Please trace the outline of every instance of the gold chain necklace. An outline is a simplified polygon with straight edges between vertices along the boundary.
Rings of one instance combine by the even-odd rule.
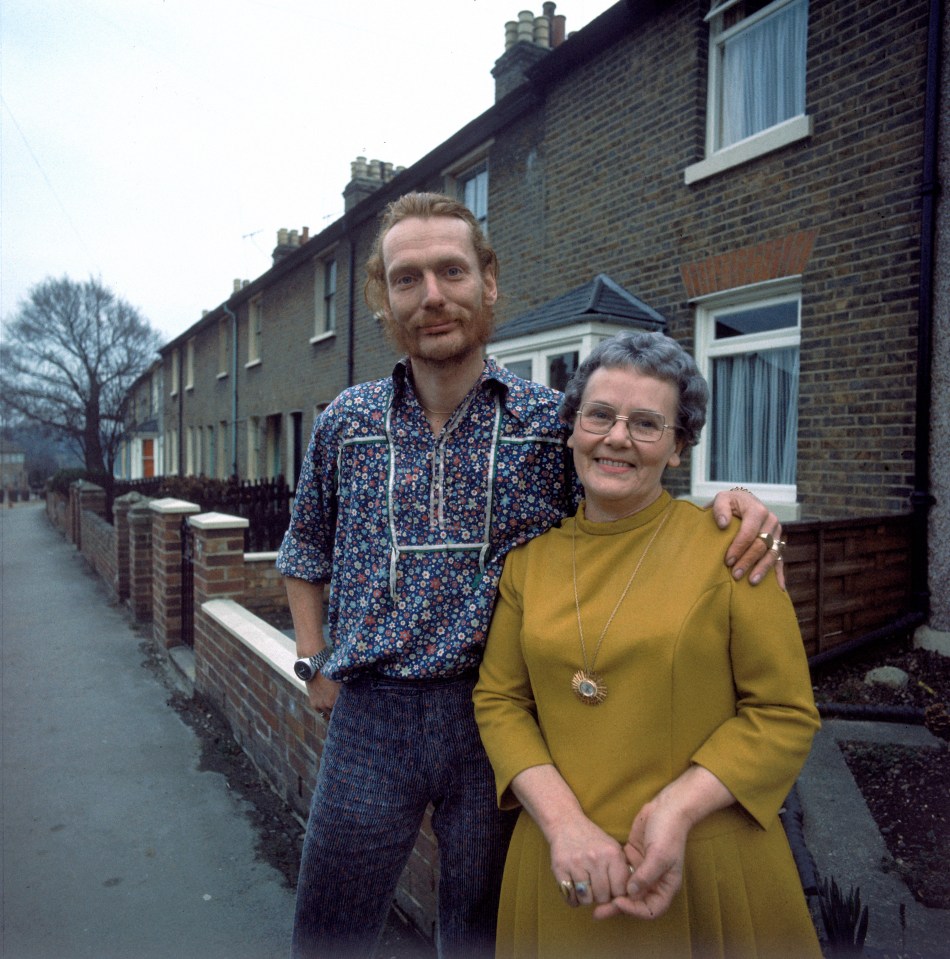
[[[584,665],[583,669],[577,670],[572,677],[572,689],[581,701],[588,705],[599,705],[606,699],[607,691],[603,680],[593,669],[605,636],[614,618],[625,598],[647,554],[669,517],[672,504],[672,500],[666,508],[664,516],[644,550],[625,587],[600,635],[589,665],[583,631],[578,593],[576,566],[576,540],[577,518],[572,529],[572,568],[574,595],[579,636]]]

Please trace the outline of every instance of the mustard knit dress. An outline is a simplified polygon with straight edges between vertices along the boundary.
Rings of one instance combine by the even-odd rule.
[[[474,701],[480,731],[495,772],[499,803],[507,809],[518,805],[509,783],[524,768],[553,763],[573,790],[588,817],[623,844],[638,809],[694,762],[709,769],[730,789],[738,802],[697,824],[688,836],[683,885],[666,914],[651,922],[623,916],[595,922],[588,907],[568,908],[552,873],[547,842],[526,811],[520,814],[508,856],[499,913],[497,957],[575,959],[721,957],[725,959],[819,959],[821,952],[778,812],[806,757],[818,724],[803,646],[792,605],[772,576],[756,587],[734,582],[722,560],[737,525],[720,532],[708,512],[663,494],[654,504],[633,516],[608,524],[589,523],[582,513],[508,555]],[[572,581],[572,533],[575,523],[578,590],[588,661],[623,589],[668,506],[670,513],[605,636],[593,667],[607,686],[607,699],[596,707],[580,702],[571,689],[572,674],[583,665]]]

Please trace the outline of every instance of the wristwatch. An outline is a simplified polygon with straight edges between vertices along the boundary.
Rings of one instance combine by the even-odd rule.
[[[294,670],[296,675],[302,680],[308,682],[316,676],[329,659],[332,653],[332,648],[328,646],[317,653],[310,657],[297,659],[294,664]]]

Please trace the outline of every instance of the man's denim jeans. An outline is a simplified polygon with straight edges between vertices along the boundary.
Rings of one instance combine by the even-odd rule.
[[[477,732],[471,698],[475,674],[452,680],[404,681],[372,676],[344,685],[332,715],[311,807],[298,885],[293,947],[294,959],[331,959],[369,956],[385,923],[399,878],[407,862],[428,804],[433,803],[432,825],[439,846],[438,933],[440,957],[492,957],[500,882],[513,818],[497,811],[493,774]]]

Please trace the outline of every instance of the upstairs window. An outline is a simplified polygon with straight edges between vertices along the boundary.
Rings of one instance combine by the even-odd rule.
[[[718,151],[803,114],[805,110],[806,53],[808,0],[781,0],[769,3],[762,0],[726,0],[717,4],[710,13],[711,115],[710,119],[711,151]]]
[[[748,291],[743,295],[723,296],[697,306],[696,360],[710,387],[711,396],[706,428],[692,458],[693,494],[702,498],[739,484],[750,488],[767,502],[794,503],[796,498],[800,324],[800,295],[796,292],[756,296]]]
[[[193,390],[195,381],[195,338],[191,338],[186,342],[185,365],[185,390]]]
[[[336,324],[337,259],[331,257],[323,260],[317,260],[315,266],[314,283],[315,316],[313,340],[319,339],[335,332]]]
[[[218,323],[218,379],[225,377],[228,373],[230,354],[229,331],[230,323],[227,318],[221,318]]]
[[[813,124],[805,112],[808,16],[808,0],[714,0],[707,18],[710,32],[706,152],[705,159],[686,168],[683,176],[687,185],[810,136]]]
[[[488,169],[487,160],[459,175],[456,179],[458,199],[466,205],[475,216],[487,237],[488,231]]]
[[[248,349],[246,366],[258,365],[261,361],[261,346],[263,322],[263,300],[259,297],[250,302],[248,318]]]

